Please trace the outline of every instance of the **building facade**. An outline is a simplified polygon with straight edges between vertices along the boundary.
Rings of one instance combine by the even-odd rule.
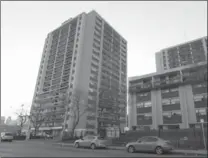
[[[130,98],[129,107],[129,127],[135,126],[138,128],[158,129],[160,125],[163,129],[180,128],[180,129],[187,128],[200,122],[201,118],[207,123],[207,63],[203,62],[195,65],[188,65],[183,67],[172,69],[162,73],[154,73],[143,76],[137,77],[133,77],[129,79],[129,94]]]
[[[207,61],[207,37],[202,37],[204,38],[197,39],[181,44],[164,49],[156,53],[155,58],[156,56],[156,68],[157,72],[163,72],[163,71],[175,68],[198,63],[202,62]]]
[[[5,123],[5,117],[3,116],[1,116],[1,125],[4,125]]]
[[[42,109],[41,113],[47,118],[41,126],[39,130],[52,130],[54,135],[58,135],[64,129],[71,130],[71,117],[66,117],[70,112],[71,105],[70,102],[71,97],[78,91],[80,95],[81,104],[80,109],[81,113],[84,112],[76,128],[95,132],[96,134],[101,129],[114,126],[118,128],[122,128],[125,126],[126,108],[127,80],[127,41],[114,30],[99,14],[92,10],[90,13],[83,13],[64,22],[60,27],[49,33],[46,39],[35,89],[31,111],[32,114],[38,106]],[[66,101],[67,97],[69,101],[68,105]]]

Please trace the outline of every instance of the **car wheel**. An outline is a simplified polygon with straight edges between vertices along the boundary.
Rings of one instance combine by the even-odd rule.
[[[75,147],[78,148],[79,148],[79,143],[75,143]]]
[[[92,147],[90,148],[94,150],[96,147],[97,146],[93,143],[93,145],[92,143],[90,147]]]
[[[134,153],[135,151],[135,150],[134,146],[129,146],[128,149],[129,154],[130,153]]]
[[[163,152],[164,152],[162,147],[156,147],[155,152],[155,153],[159,155],[163,154]]]

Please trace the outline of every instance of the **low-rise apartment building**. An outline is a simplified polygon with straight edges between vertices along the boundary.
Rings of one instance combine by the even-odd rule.
[[[128,123],[131,129],[134,125],[138,128],[144,128],[157,129],[161,126],[163,129],[178,128],[183,129],[199,123],[202,119],[207,123],[207,62],[203,62],[197,64],[180,67],[162,72],[158,72],[142,76],[129,78],[129,102],[128,104],[129,108]]]

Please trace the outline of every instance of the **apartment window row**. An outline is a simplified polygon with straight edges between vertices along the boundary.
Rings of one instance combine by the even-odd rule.
[[[162,105],[165,105],[176,104],[180,103],[180,99],[178,98],[171,98],[167,99],[162,99]]]
[[[93,55],[92,56],[92,61],[98,64],[99,63],[99,59],[97,59],[97,57]]]
[[[207,93],[202,94],[194,95],[194,101],[197,101],[195,102],[200,101],[207,99]]]
[[[137,103],[136,107],[137,106],[139,108],[143,108],[146,107],[144,108],[151,107],[152,107],[152,105],[151,101],[146,101],[148,102],[141,102]]]
[[[99,58],[100,57],[100,53],[95,51],[93,48],[93,54],[97,57]]]
[[[207,114],[207,108],[202,108],[200,109],[196,109],[195,112],[196,110],[196,115],[199,116],[206,116]],[[205,119],[204,121],[206,121]]]
[[[91,62],[91,67],[94,69],[98,70],[99,68],[98,64],[92,63]]]
[[[99,46],[101,43],[99,39],[98,41],[95,37],[94,39],[94,43],[98,44]]]
[[[96,21],[98,21],[101,25],[102,23],[102,19],[100,17],[96,16]]]
[[[193,88],[196,88],[207,87],[207,83],[202,83],[198,84],[192,85]]]
[[[150,95],[150,91],[149,93],[138,93],[137,96],[141,97],[145,97],[149,95]]]
[[[113,41],[112,37],[106,36],[106,34],[104,34],[104,38],[103,38],[105,42],[106,42],[111,45],[112,45],[112,41]]]
[[[97,32],[100,36],[101,34],[102,28],[101,27],[98,23],[96,23],[95,28],[95,32]]]
[[[181,116],[182,115],[181,111],[173,111],[169,112],[163,112],[163,114],[162,115],[168,118],[170,118],[174,116],[178,116],[176,115]]]
[[[172,89],[167,89],[161,90],[161,93],[167,93],[174,92],[178,92],[178,88],[170,88]]]
[[[100,47],[100,46],[95,43],[93,43],[93,48],[97,49],[98,50],[102,49]]]
[[[99,33],[94,32],[94,37],[98,39],[101,39],[101,35],[97,34]]]
[[[152,113],[147,113],[145,114],[138,114],[137,116],[137,120],[141,120],[139,121],[146,120],[152,120]]]

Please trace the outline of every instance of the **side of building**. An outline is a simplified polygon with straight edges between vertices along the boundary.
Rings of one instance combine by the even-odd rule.
[[[192,64],[196,64],[202,62],[207,61],[207,37],[203,37],[203,38],[196,39],[191,41],[167,48],[160,51],[155,54],[156,62],[156,68],[157,72],[162,72],[166,70],[173,69],[179,67],[188,65]]]
[[[185,66],[173,69],[160,73],[158,72],[143,76],[130,78],[129,81],[129,92],[130,96],[129,109],[129,126],[132,130],[132,126],[136,126],[138,129],[143,128],[158,129],[160,125],[164,129],[179,128],[181,129],[188,128],[199,123],[202,118],[207,124],[207,83],[207,63],[203,62],[198,64]]]

